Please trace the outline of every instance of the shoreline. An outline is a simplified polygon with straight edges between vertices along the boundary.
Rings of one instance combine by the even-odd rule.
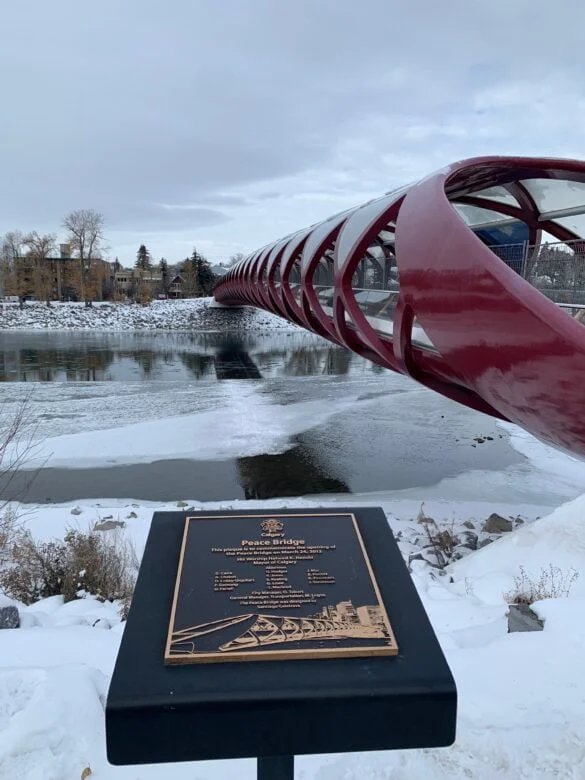
[[[112,332],[149,331],[226,333],[230,331],[296,333],[303,332],[303,329],[273,314],[251,307],[237,307],[231,308],[218,306],[213,298],[188,299],[151,301],[147,306],[106,301],[96,302],[89,308],[78,302],[52,302],[50,306],[39,301],[26,303],[22,309],[18,304],[0,304],[0,332],[25,331],[31,332],[46,331],[91,331]]]

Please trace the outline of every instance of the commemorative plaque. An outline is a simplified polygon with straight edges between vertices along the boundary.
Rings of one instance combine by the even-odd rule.
[[[455,683],[383,511],[374,507],[338,507],[327,510],[246,510],[205,512],[158,512],[154,514],[105,707],[108,761],[120,765],[257,757],[259,780],[292,780],[295,755],[447,746],[454,741],[457,697]],[[227,774],[239,777],[237,765]]]
[[[248,515],[244,517],[195,515],[186,518],[179,559],[165,652],[166,663],[187,663],[322,658],[397,654],[398,649],[371,565],[354,515],[349,513],[316,513],[312,514]]]

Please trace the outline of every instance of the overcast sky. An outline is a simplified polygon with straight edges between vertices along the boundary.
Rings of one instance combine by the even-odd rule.
[[[76,208],[95,208],[105,215],[110,254],[131,266],[139,243],[146,243],[156,260],[163,254],[173,263],[188,255],[194,245],[213,260],[256,248],[287,233],[423,175],[455,159],[487,153],[585,157],[585,2],[578,0],[539,3],[534,0],[284,0],[101,0],[92,4],[78,0],[4,0],[0,14],[0,233],[13,229],[59,233],[63,215]]]

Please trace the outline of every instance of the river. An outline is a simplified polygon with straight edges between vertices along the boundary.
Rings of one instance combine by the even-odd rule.
[[[33,502],[59,502],[83,498],[139,498],[143,500],[265,498],[313,494],[388,491],[428,486],[469,471],[498,471],[523,460],[494,421],[429,392],[408,380],[309,334],[283,333],[256,335],[149,332],[125,333],[0,331],[0,396],[6,415],[26,400],[30,422],[43,446],[43,457],[8,486],[0,482],[2,492]],[[168,435],[159,451],[147,432],[168,423]],[[111,454],[108,434],[98,440],[95,432],[105,430],[129,443]]]

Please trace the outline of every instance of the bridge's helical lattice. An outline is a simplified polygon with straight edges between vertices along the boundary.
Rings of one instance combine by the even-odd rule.
[[[585,456],[585,336],[580,313],[585,307],[585,162],[548,159],[489,157],[458,162],[413,185],[400,189],[267,245],[246,257],[220,280],[214,292],[217,301],[227,305],[252,305],[268,310],[472,408],[518,424],[548,442]],[[560,264],[558,275],[549,270],[551,258]]]

